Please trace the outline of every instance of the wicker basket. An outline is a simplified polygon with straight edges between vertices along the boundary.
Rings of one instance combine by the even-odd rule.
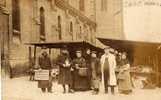
[[[89,69],[85,68],[79,68],[78,73],[80,76],[85,77],[88,75],[87,70]]]

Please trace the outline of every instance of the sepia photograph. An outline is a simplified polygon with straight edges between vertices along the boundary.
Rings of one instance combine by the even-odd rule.
[[[0,95],[2,100],[161,100],[161,0],[0,0],[0,56],[1,54],[0,63],[0,86],[1,84]]]

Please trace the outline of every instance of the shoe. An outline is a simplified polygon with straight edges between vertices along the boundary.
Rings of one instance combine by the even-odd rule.
[[[108,90],[105,90],[105,94],[108,94]]]
[[[115,93],[113,92],[110,93],[113,95],[115,95]]]
[[[52,93],[53,93],[51,90],[47,92]]]
[[[97,91],[93,91],[92,94],[93,95],[97,95],[99,93]]]
[[[64,90],[63,93],[64,94],[67,92]]]
[[[41,88],[42,92],[45,93],[46,91],[46,89],[45,88]]]
[[[70,93],[74,93],[74,90],[70,89],[69,90],[68,92]]]

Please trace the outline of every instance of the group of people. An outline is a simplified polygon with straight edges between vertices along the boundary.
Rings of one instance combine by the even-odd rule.
[[[93,95],[94,94],[98,94],[100,90],[101,85],[102,86],[105,93],[108,93],[108,88],[110,87],[112,95],[113,94],[115,94],[115,87],[118,86],[118,89],[120,93],[128,94],[132,92],[132,88],[130,76],[130,66],[129,62],[127,58],[127,54],[125,52],[121,53],[116,52],[112,51],[110,47],[108,46],[104,48],[104,54],[99,57],[97,55],[97,51],[92,51],[89,49],[87,49],[85,54],[80,50],[78,50],[74,53],[76,53],[76,57],[72,59],[70,56],[68,49],[65,47],[61,49],[61,53],[60,54],[57,58],[56,63],[59,67],[58,83],[62,85],[63,89],[63,93],[74,93],[75,91],[79,91],[92,90]],[[38,59],[38,63],[40,67],[40,69],[50,70],[51,68],[51,60],[46,51],[44,51]],[[46,80],[38,81],[38,87],[41,88],[42,92],[46,91],[47,88],[48,92],[52,93],[52,81],[50,77],[49,80]]]

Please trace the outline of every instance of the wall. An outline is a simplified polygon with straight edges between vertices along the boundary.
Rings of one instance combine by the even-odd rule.
[[[107,4],[107,8],[106,10],[102,10],[101,8],[102,6],[101,1],[103,0],[96,0],[96,16],[97,28],[96,32],[97,37],[109,38],[114,39],[124,39],[123,26],[123,13],[122,4],[122,0],[106,0]],[[105,46],[103,45],[98,41],[97,40],[97,45],[101,45],[101,47]]]
[[[161,23],[161,14],[158,12],[161,12],[161,1],[159,0],[124,0],[123,6],[124,12],[124,31],[127,39],[131,40],[146,41],[157,42],[161,42],[161,27],[160,29]]]

